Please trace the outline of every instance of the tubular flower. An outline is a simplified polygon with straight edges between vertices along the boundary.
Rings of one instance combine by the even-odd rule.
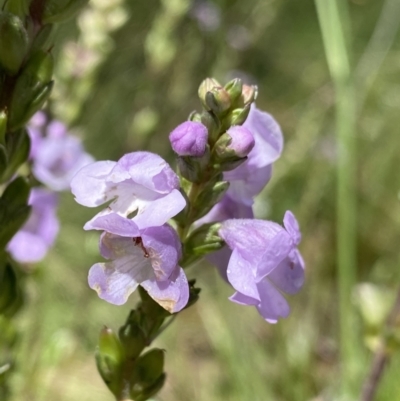
[[[32,188],[29,201],[32,208],[31,213],[27,221],[24,225],[15,235],[7,245],[7,249],[15,260],[21,263],[34,263],[39,261],[44,258],[49,249],[53,245],[59,229],[59,224],[56,215],[56,210],[58,202],[58,198],[56,194],[41,188]]]
[[[272,171],[272,163],[279,158],[283,148],[283,136],[279,125],[271,115],[258,109],[252,104],[249,115],[243,126],[253,135],[255,143],[251,151],[248,153],[247,160],[235,169],[224,173],[224,179],[230,182],[230,186],[227,193],[230,198],[238,202],[251,206],[253,203],[253,198],[261,192],[261,191],[270,180]]]
[[[171,313],[179,312],[188,303],[189,291],[188,283],[183,269],[178,266],[178,262],[181,256],[181,244],[175,231],[169,225],[147,228],[142,230],[131,228],[131,237],[125,237],[105,232],[101,235],[100,244],[100,254],[110,261],[103,263],[98,263],[92,266],[89,272],[89,286],[98,292],[99,297],[110,303],[118,305],[124,304],[132,292],[140,285],[145,289],[154,300]]]
[[[161,226],[178,213],[185,207],[186,202],[178,189],[179,185],[179,179],[168,164],[158,155],[148,152],[135,152],[124,155],[118,162],[108,161],[101,161],[85,166],[76,174],[71,183],[71,189],[76,201],[84,206],[93,207],[99,206],[107,202],[111,202],[106,208],[85,224],[84,228],[88,230],[92,229],[103,230],[109,233],[126,236],[125,231],[133,228],[142,229],[150,227]]]
[[[65,125],[58,121],[53,121],[44,129],[45,117],[43,113],[37,113],[29,125],[28,130],[31,140],[31,150],[30,157],[32,161],[32,171],[36,178],[54,191],[62,191],[68,189],[72,178],[80,169],[86,165],[94,162],[93,157],[85,152],[80,139],[69,134]],[[41,135],[44,130],[45,136]]]
[[[223,222],[219,233],[232,252],[230,256],[226,272],[227,279],[237,292],[230,299],[234,302],[245,305],[251,305],[255,306],[264,319],[271,323],[276,323],[279,318],[287,317],[290,311],[289,305],[281,293],[293,294],[299,291],[304,282],[304,263],[297,246],[301,239],[298,223],[293,214],[289,210],[284,217],[284,227],[273,222],[251,219],[234,219]]]

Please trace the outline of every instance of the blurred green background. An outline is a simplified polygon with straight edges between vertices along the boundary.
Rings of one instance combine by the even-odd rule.
[[[199,264],[187,271],[190,278],[196,277],[202,290],[200,302],[182,314],[154,345],[166,349],[167,383],[156,399],[162,401],[270,401],[339,400],[341,359],[340,355],[336,239],[336,180],[335,91],[329,72],[315,6],[313,0],[218,0],[210,1],[174,0],[93,0],[78,18],[59,27],[54,51],[57,57],[56,83],[50,107],[55,116],[66,123],[84,139],[87,150],[98,159],[117,159],[127,152],[144,149],[159,153],[173,164],[173,156],[168,143],[168,133],[199,106],[197,87],[205,77],[212,76],[224,83],[236,76],[259,87],[258,107],[273,114],[282,126],[285,138],[285,148],[281,159],[275,164],[273,178],[256,202],[256,216],[281,222],[285,210],[291,209],[299,219],[303,234],[301,249],[307,268],[306,283],[301,293],[291,298],[292,315],[276,325],[268,325],[255,311],[229,302],[227,298],[232,292],[209,264]],[[380,327],[373,320],[387,298],[393,298],[400,283],[399,143],[400,127],[400,38],[398,32],[400,21],[400,0],[348,0],[349,15],[345,22],[356,89],[356,125],[355,130],[357,175],[352,191],[357,203],[356,262],[354,268],[357,279],[349,304],[356,341],[352,379],[355,399],[369,370],[371,353],[365,342],[371,345]],[[22,333],[18,350],[18,371],[12,378],[15,401],[105,401],[113,399],[97,373],[93,355],[99,330],[105,324],[117,330],[137,300],[133,296],[124,307],[109,305],[88,288],[86,278],[89,267],[99,259],[97,245],[98,233],[82,231],[82,226],[94,213],[74,203],[71,193],[62,196],[59,215],[63,225],[56,246],[42,263],[33,269],[28,283],[27,304],[17,320]],[[393,354],[375,400],[400,401],[400,355]]]

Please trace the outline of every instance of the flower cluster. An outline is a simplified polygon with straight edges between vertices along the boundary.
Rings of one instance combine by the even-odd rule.
[[[181,255],[181,244],[175,231],[166,222],[180,212],[187,205],[179,189],[179,179],[172,169],[160,156],[147,152],[133,152],[122,157],[118,162],[108,161],[95,162],[83,168],[76,174],[71,183],[71,188],[77,202],[88,207],[95,207],[111,201],[108,206],[86,223],[84,229],[103,230],[100,241],[100,254],[111,262],[94,264],[89,273],[89,286],[96,290],[99,296],[111,303],[119,305],[124,303],[139,284],[146,289],[151,297],[171,313],[179,311],[186,305],[189,295],[188,283],[185,275],[178,263]]]
[[[34,263],[43,259],[54,242],[59,229],[59,225],[56,213],[58,202],[58,196],[56,192],[64,191],[68,189],[71,180],[75,173],[84,166],[94,161],[93,157],[85,152],[79,138],[69,134],[65,125],[56,120],[49,121],[45,113],[37,112],[28,124],[28,132],[31,143],[29,158],[33,175],[41,183],[45,185],[48,189],[39,186],[32,188],[28,204],[32,207],[30,217],[8,244],[7,249],[15,260],[21,263]]]
[[[273,222],[254,219],[252,207],[255,198],[271,179],[273,163],[279,158],[283,148],[283,136],[279,126],[272,116],[256,108],[254,103],[257,93],[256,88],[244,85],[237,78],[223,87],[214,79],[206,79],[199,88],[199,96],[204,108],[202,113],[192,113],[189,120],[176,127],[168,137],[178,160],[179,177],[161,157],[148,152],[135,152],[127,154],[118,161],[101,161],[84,166],[72,179],[71,188],[77,202],[88,207],[96,207],[105,204],[105,208],[84,225],[87,230],[101,230],[100,253],[107,261],[92,266],[89,273],[89,284],[102,299],[117,305],[125,303],[132,292],[140,285],[160,305],[171,313],[177,312],[184,308],[189,298],[188,282],[183,269],[203,255],[218,267],[222,275],[235,291],[230,299],[238,304],[255,306],[265,320],[273,324],[290,313],[288,303],[282,294],[294,294],[302,287],[304,280],[304,262],[297,248],[300,242],[301,236],[297,220],[290,211],[286,212],[282,226]],[[171,218],[175,220],[173,226],[168,224]]]

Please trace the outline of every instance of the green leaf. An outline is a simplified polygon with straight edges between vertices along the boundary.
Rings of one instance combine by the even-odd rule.
[[[11,239],[22,226],[29,216],[31,207],[27,205],[30,187],[25,179],[20,176],[8,185],[1,198],[0,199],[0,249],[4,248]]]
[[[30,138],[26,130],[23,129],[7,135],[6,152],[8,156],[8,165],[6,169],[1,178],[3,183],[7,181],[14,175],[17,170],[28,158],[30,150]]]

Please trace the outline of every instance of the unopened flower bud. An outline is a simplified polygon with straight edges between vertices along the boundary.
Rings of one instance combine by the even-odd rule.
[[[231,99],[232,103],[236,102],[236,101],[242,93],[243,91],[243,84],[241,79],[240,78],[236,78],[231,81],[230,81],[226,84],[224,88],[228,93]]]
[[[247,156],[254,146],[255,142],[254,138],[252,134],[247,128],[240,126],[233,126],[225,133],[219,138],[215,146],[215,152],[218,156],[219,159],[224,160],[232,159],[243,158]]]
[[[224,88],[221,87],[217,88],[217,87],[212,90],[206,93],[205,100],[206,108],[212,111],[218,115],[228,110],[231,106],[231,101],[230,97],[228,93]]]
[[[204,106],[205,104],[206,93],[211,91],[215,88],[220,88],[222,87],[220,83],[216,80],[212,78],[205,78],[207,79],[203,80],[199,87],[198,91],[198,95]]]
[[[126,354],[127,358],[135,359],[139,355],[146,345],[146,341],[145,336],[138,322],[139,318],[137,313],[134,309],[130,315],[125,325],[119,329],[119,338],[124,349]]]
[[[104,326],[100,333],[98,347],[95,356],[98,370],[105,383],[113,394],[117,395],[119,385],[121,378],[121,364],[124,358],[122,347],[118,338],[112,330]]]
[[[229,117],[229,121],[228,121],[230,126],[238,125],[242,125],[246,120],[250,112],[250,104],[242,108],[235,109],[230,113]]]
[[[244,157],[248,155],[255,145],[255,141],[253,136],[251,132],[246,128],[242,126],[232,126],[227,132],[231,138],[231,143],[226,148],[233,150],[238,157]]]
[[[117,336],[113,331],[113,330],[105,326],[104,326],[100,333],[99,337],[98,348],[99,351],[102,355],[107,356],[112,359],[118,364],[123,358],[123,350],[120,341]]]
[[[257,98],[258,90],[257,86],[253,85],[249,86],[250,85],[243,85],[242,92],[242,98],[245,106],[246,105],[250,104]]]
[[[178,126],[171,132],[169,137],[173,150],[180,156],[200,157],[204,155],[208,137],[208,132],[206,127],[202,123],[191,121],[186,121]]]

